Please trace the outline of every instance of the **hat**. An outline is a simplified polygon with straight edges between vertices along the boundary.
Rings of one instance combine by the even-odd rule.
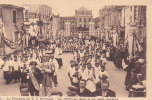
[[[29,65],[37,65],[37,62],[35,61],[31,61]]]

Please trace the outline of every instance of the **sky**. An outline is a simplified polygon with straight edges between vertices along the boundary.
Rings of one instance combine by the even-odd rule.
[[[134,1],[138,1],[136,0],[130,0],[132,2],[128,2],[129,0],[123,0],[123,2],[120,0],[0,0],[0,5],[1,3],[5,4],[6,3],[18,5],[25,4],[46,4],[50,6],[51,8],[52,6],[52,10],[54,14],[58,14],[58,12],[60,16],[74,16],[75,12],[75,9],[79,9],[80,7],[84,7],[90,10],[92,10],[93,17],[99,17],[99,9],[101,9],[105,6],[103,5],[121,5],[132,4],[130,5],[134,4],[138,4],[138,2],[140,1],[140,4],[144,4],[146,0],[141,1],[143,0],[138,0],[139,1],[137,2]],[[141,3],[142,2],[144,3]]]
[[[58,14],[58,12],[60,16],[74,16],[75,12],[75,10],[81,8],[79,7],[84,7],[90,10],[92,10],[93,17],[98,17],[99,15],[99,9],[103,8],[104,6],[102,2],[102,0],[19,0],[21,1],[17,0],[5,0],[8,2],[1,2],[4,3],[10,3],[15,5],[28,4],[45,4],[50,6],[51,8],[52,6],[52,10],[54,14]],[[96,2],[94,1],[98,1],[98,3]]]
[[[103,8],[105,6],[101,4],[103,3],[97,3],[92,0],[92,1],[87,2],[87,0],[80,0],[82,1],[78,0],[77,1],[67,0],[60,0],[63,2],[57,2],[59,3],[52,2],[52,4],[50,3],[49,5],[53,8],[53,12],[56,13],[58,13],[59,12],[61,16],[74,16],[75,12],[75,10],[81,8],[79,7],[84,7],[90,10],[92,10],[92,13],[94,17],[98,17],[99,15],[99,9]]]

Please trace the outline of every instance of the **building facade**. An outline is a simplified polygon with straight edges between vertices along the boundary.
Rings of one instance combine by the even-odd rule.
[[[100,28],[105,31],[106,37],[105,35],[107,42],[109,39],[109,37],[112,38],[113,42],[113,45],[117,47],[117,45],[118,47],[120,42],[126,42],[128,45],[128,50],[130,55],[132,56],[137,50],[137,48],[136,47],[144,41],[146,34],[146,6],[134,5],[132,6],[105,6],[102,10],[101,8],[99,12],[100,24]]]
[[[22,30],[22,24],[24,20],[23,9],[22,7],[14,6],[16,5],[5,4],[1,4],[0,7],[0,12],[1,28],[1,34],[3,34],[3,37],[4,35],[3,40],[5,36],[6,39],[13,42],[17,42],[21,36],[21,34],[22,33],[18,32]],[[10,48],[8,43],[8,45],[4,44],[2,44],[1,47],[2,54],[7,54],[12,52],[16,49],[11,49],[11,46]],[[2,37],[1,38],[2,40]]]
[[[77,24],[76,27],[77,27],[76,31],[79,32],[85,32],[89,33],[89,22],[93,19],[92,10],[89,10],[83,7],[80,8],[76,10],[75,11],[75,16]]]
[[[73,33],[76,31],[76,18],[74,17],[60,17],[60,30],[66,30],[66,25],[65,24],[68,20],[70,23],[70,32]]]

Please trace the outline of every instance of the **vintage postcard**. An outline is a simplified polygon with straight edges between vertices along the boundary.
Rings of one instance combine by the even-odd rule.
[[[152,70],[150,61],[151,57],[151,27],[151,4],[150,0],[142,1],[133,1],[129,0],[124,1],[116,0],[55,0],[8,0],[0,2],[0,100],[63,100],[82,100],[126,100],[131,99],[140,100],[151,99],[150,95],[152,94],[151,87],[152,80],[151,74]]]

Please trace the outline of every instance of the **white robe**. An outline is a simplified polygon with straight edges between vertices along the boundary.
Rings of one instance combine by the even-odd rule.
[[[87,70],[87,79],[86,88],[92,92],[96,91],[96,85],[94,80],[93,71],[94,70],[89,70],[91,71]],[[89,80],[88,81],[88,79],[89,79]],[[90,79],[91,79],[91,80],[90,81]]]
[[[60,48],[56,48],[55,51],[55,56],[54,54],[55,58],[62,58],[62,50]]]
[[[55,59],[51,60],[51,58],[49,62],[51,65],[53,63],[55,66],[55,74],[56,74],[59,68],[59,66],[57,60]]]

